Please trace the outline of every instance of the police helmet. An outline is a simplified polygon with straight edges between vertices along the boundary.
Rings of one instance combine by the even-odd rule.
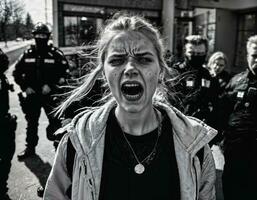
[[[38,23],[37,23],[32,31],[32,33],[33,35],[38,34],[45,34],[49,36],[50,35],[50,31],[48,27],[48,26],[41,22],[40,22]]]

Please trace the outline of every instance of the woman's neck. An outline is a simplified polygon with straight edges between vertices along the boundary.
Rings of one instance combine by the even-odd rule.
[[[146,109],[138,113],[130,113],[123,110],[118,107],[120,106],[117,106],[115,111],[115,115],[123,131],[132,135],[140,136],[150,132],[156,128],[157,128],[159,124],[157,116],[157,114],[153,107],[150,109]]]

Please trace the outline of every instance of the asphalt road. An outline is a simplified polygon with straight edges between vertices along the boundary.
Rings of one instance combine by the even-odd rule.
[[[37,197],[37,187],[41,185],[45,185],[48,175],[50,171],[54,156],[54,149],[51,141],[47,141],[45,129],[48,123],[48,121],[42,109],[38,131],[39,141],[36,150],[37,155],[22,162],[17,161],[17,154],[25,149],[25,144],[26,121],[19,105],[17,94],[21,89],[13,82],[12,72],[14,65],[12,64],[7,72],[7,76],[10,82],[14,84],[15,92],[10,92],[10,112],[18,116],[18,126],[16,132],[16,148],[15,153],[12,160],[12,164],[11,171],[9,175],[8,185],[9,189],[9,195],[12,200],[40,200],[41,198]],[[221,181],[221,175],[223,167],[224,162],[223,157],[218,147],[216,145],[212,148],[217,170],[217,181],[216,185],[217,193],[217,200],[223,200]],[[12,63],[15,61],[24,50],[25,49],[20,49],[15,51],[10,52],[7,54]]]

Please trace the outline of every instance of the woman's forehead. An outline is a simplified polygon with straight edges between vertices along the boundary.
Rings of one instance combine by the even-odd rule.
[[[132,54],[139,53],[143,53],[148,52],[154,54],[155,52],[154,46],[150,40],[145,36],[142,34],[138,32],[132,31],[128,32],[124,32],[120,33],[113,38],[109,45],[108,50],[109,53],[125,54],[134,53]]]

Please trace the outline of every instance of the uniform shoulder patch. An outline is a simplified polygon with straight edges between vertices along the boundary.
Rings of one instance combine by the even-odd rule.
[[[185,63],[183,62],[178,62],[174,64],[174,68],[179,69],[184,69],[185,67]]]

